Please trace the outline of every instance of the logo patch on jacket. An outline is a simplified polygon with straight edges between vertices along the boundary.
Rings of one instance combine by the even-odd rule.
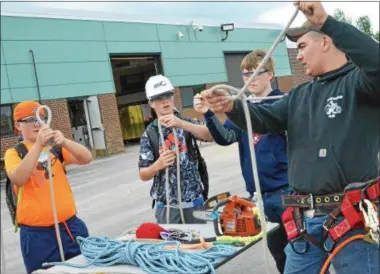
[[[324,109],[326,113],[329,118],[335,118],[338,113],[339,115],[342,111],[342,108],[339,104],[338,100],[344,98],[341,95],[336,97],[331,97],[327,99],[327,103]]]

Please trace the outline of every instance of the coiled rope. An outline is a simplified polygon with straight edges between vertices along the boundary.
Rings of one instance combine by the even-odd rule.
[[[184,252],[179,250],[180,242],[174,241],[152,244],[133,241],[124,242],[109,239],[105,237],[91,237],[85,238],[81,237],[77,237],[77,242],[79,243],[82,254],[88,262],[87,264],[74,264],[66,262],[62,262],[44,263],[43,266],[53,266],[58,265],[79,268],[84,268],[92,266],[106,267],[119,264],[124,264],[137,266],[146,272],[154,274],[181,273],[190,273],[194,274],[209,273],[215,273],[214,265],[219,262],[224,258],[231,256],[235,253],[236,249],[234,247],[225,245],[217,245],[205,250],[194,252]],[[164,249],[170,246],[177,246],[174,250]]]
[[[260,221],[262,225],[263,236],[264,242],[264,253],[266,269],[266,272],[269,273],[269,271],[266,246],[267,246],[267,227],[266,225],[260,183],[258,175],[257,165],[255,153],[252,126],[247,100],[247,96],[245,94],[249,85],[255,78],[263,67],[267,62],[273,53],[275,49],[284,38],[285,34],[296,17],[300,8],[297,6],[291,18],[279,35],[276,39],[272,46],[268,51],[263,59],[250,77],[245,84],[241,90],[231,86],[222,84],[214,86],[208,91],[211,92],[215,91],[218,89],[225,89],[236,93],[235,95],[231,95],[230,98],[231,101],[241,100],[243,107],[245,116],[248,135],[250,152],[255,186],[257,194],[258,201],[262,214],[260,214]],[[273,98],[268,97],[269,100]],[[263,98],[256,98],[261,100]]]

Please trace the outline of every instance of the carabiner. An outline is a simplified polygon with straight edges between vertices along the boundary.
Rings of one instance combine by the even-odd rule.
[[[380,235],[379,221],[378,214],[375,210],[373,205],[369,200],[365,199],[359,203],[359,208],[363,215],[365,221],[365,225],[368,229],[369,227],[369,232],[373,240],[379,245]],[[367,213],[363,206],[363,202],[365,204],[367,208]]]
[[[302,255],[308,251],[309,247],[309,241],[304,238],[302,234],[301,236],[298,237],[289,241],[289,243],[291,247],[294,252],[300,255]],[[305,244],[305,248],[300,251],[297,251],[294,245],[295,242],[299,240],[301,239],[303,240]]]
[[[323,245],[324,250],[329,253],[331,253],[334,248],[335,248],[337,241],[334,241],[331,237],[329,233],[327,233],[327,235],[324,240]],[[331,248],[327,248],[326,243],[328,239],[330,239],[332,243],[332,244]]]
[[[49,126],[50,126],[52,118],[52,114],[51,110],[48,106],[44,105],[42,105],[38,107],[36,111],[36,117],[38,121],[41,125],[46,124]],[[47,118],[46,122],[41,119],[40,114],[41,110],[46,110],[47,114]]]

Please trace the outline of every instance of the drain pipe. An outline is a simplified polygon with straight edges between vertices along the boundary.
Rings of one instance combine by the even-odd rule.
[[[29,50],[30,54],[31,52],[33,62],[34,70],[35,77],[36,81],[38,96],[39,103],[41,104],[41,96],[39,83],[38,78],[36,66],[35,58],[33,50]]]

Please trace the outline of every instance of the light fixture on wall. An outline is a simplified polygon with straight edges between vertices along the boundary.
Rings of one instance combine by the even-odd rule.
[[[221,39],[222,43],[224,41],[228,38],[228,33],[229,31],[233,31],[234,29],[234,23],[230,23],[226,24],[222,24],[221,26],[221,30],[225,32],[226,32],[226,37]]]
[[[182,32],[178,31],[177,36],[177,38],[178,40],[184,37],[184,34]]]

